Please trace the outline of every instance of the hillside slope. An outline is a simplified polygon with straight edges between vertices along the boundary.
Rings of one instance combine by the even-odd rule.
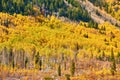
[[[120,26],[120,21],[117,20],[113,17],[104,11],[103,11],[97,7],[92,4],[92,3],[87,0],[86,1],[78,0],[76,1],[79,1],[80,5],[87,10],[93,20],[98,23],[103,23],[107,21],[114,25]]]
[[[120,12],[120,1],[118,0],[88,0],[91,2],[96,6],[103,10],[104,10],[109,14],[113,16],[115,18],[120,21],[120,14],[119,16]]]
[[[105,2],[106,0],[0,0],[0,58],[0,80],[99,80],[120,80],[120,29],[115,26],[120,26],[119,18],[110,14],[108,10],[104,10],[108,8],[113,9],[115,8],[111,7]],[[112,0],[113,2],[109,2],[110,0],[107,0],[109,3],[116,5],[115,0]],[[119,14],[116,11],[115,14]],[[118,8],[115,10],[119,10]],[[105,3],[102,5],[100,4]]]
[[[104,50],[109,53],[112,47],[114,48],[115,52],[119,52],[120,46],[120,41],[119,43],[120,35],[119,37],[120,32],[119,29],[116,28],[108,23],[100,24],[98,29],[86,28],[88,27],[88,23],[78,23],[80,24],[66,22],[62,22],[54,17],[53,16],[49,18],[37,17],[35,17],[37,18],[28,16],[16,15],[12,16],[7,14],[1,13],[0,12],[1,27],[0,26],[1,30],[0,35],[1,35],[0,40],[0,45],[1,51],[5,47],[11,48],[18,49],[18,50],[22,48],[25,50],[29,50],[24,52],[26,52],[33,53],[28,51],[31,51],[31,48],[35,48],[36,50],[37,51],[44,54],[44,51],[41,50],[49,51],[53,51],[54,52],[57,48],[58,53],[60,53],[62,49],[64,51],[74,49],[77,43],[79,45],[81,49],[85,49],[89,51],[90,49],[94,51],[99,50]],[[6,20],[9,20],[9,22],[6,27]],[[7,17],[2,17],[5,16]],[[117,48],[116,46],[117,44]]]
[[[22,0],[23,1],[17,0],[19,1],[13,0],[14,1],[10,0],[10,1],[1,0],[0,3],[0,7],[1,7],[0,11],[2,12],[6,12],[11,14],[18,13],[16,14],[29,15],[36,16],[40,14],[45,15],[43,16],[47,17],[47,15],[54,15],[58,17],[65,17],[73,21],[79,21],[77,22],[81,21],[88,22],[93,21],[97,23],[102,23],[107,21],[114,25],[119,26],[120,26],[120,22],[119,21],[115,19],[118,14],[116,13],[113,17],[108,14],[111,10],[111,6],[107,4],[108,3],[103,0],[99,1],[95,0],[96,1],[92,0],[59,0],[61,1],[57,0],[27,0],[26,1]],[[114,2],[112,2],[111,5],[113,5],[113,4],[114,3],[115,6],[116,5],[118,4]],[[107,14],[104,10],[108,10],[108,13]],[[117,7],[116,7],[115,10],[119,8]],[[113,9],[112,12],[114,12]],[[103,11],[102,8],[104,9]],[[99,7],[101,8],[98,8]]]
[[[12,15],[4,13],[0,13],[0,66],[0,79],[5,79],[9,78],[12,79],[16,77],[21,80],[24,76],[31,79],[38,80],[41,78],[48,76],[56,76],[54,77],[58,79],[57,72],[57,68],[60,63],[61,63],[62,69],[62,75],[69,74],[70,74],[70,70],[69,70],[71,62],[71,61],[76,60],[76,68],[75,77],[70,77],[74,79],[73,80],[80,79],[84,80],[89,79],[99,78],[103,80],[110,79],[119,79],[119,67],[117,67],[117,70],[116,75],[112,76],[110,71],[111,69],[110,64],[111,54],[114,50],[114,55],[118,64],[119,63],[120,56],[119,58],[120,52],[119,54],[120,46],[120,30],[114,26],[109,23],[105,23],[101,24],[98,25],[98,29],[90,28],[88,28],[88,23],[83,22],[77,23],[79,24],[72,22],[63,22],[59,20],[53,16],[49,16],[46,18],[42,16],[38,16],[34,17],[30,16],[23,16],[19,14],[16,14]],[[65,80],[65,76],[62,76],[58,78],[63,78],[63,80]],[[30,78],[36,75],[38,77]],[[102,76],[103,74],[104,72],[104,77]],[[34,75],[32,74],[35,73]]]
[[[36,16],[40,14],[45,15],[43,16],[47,17],[47,15],[55,15],[59,17],[63,16],[69,18],[70,20],[77,21],[81,21],[79,20],[87,22],[91,20],[91,19],[86,10],[82,9],[80,5],[76,4],[77,2],[72,0],[72,6],[74,6],[74,8],[69,6],[70,5],[65,4],[64,0],[21,0],[23,1],[19,0],[1,0],[0,3],[0,12],[6,12],[10,14],[12,14],[17,13],[15,14],[29,15]]]

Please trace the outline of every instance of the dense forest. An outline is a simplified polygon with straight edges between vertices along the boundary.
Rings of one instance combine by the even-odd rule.
[[[79,4],[75,1],[74,0],[70,0],[66,1],[67,2],[71,4],[72,6],[73,7],[68,6],[66,2],[65,4],[65,1],[66,0],[1,0],[0,3],[0,8],[1,6],[0,11],[2,12],[6,12],[11,14],[18,13],[16,14],[31,15],[36,15],[43,11],[44,11],[44,15],[50,15],[55,14],[57,15],[66,17],[72,20],[75,20],[80,21],[80,20],[84,21],[88,21],[90,20],[90,16],[88,15],[87,11],[83,10]]]
[[[0,64],[0,76],[2,76],[2,79],[6,79],[7,76],[12,77],[18,78],[24,76],[24,80],[28,77],[28,79],[34,78],[32,79],[37,80],[44,78],[46,79],[44,80],[53,79],[60,77],[59,78],[64,80],[68,78],[69,80],[70,76],[74,79],[88,79],[92,78],[93,80],[93,75],[96,79],[100,77],[102,77],[103,78],[100,79],[107,79],[105,78],[113,79],[112,75],[116,76],[115,77],[119,75],[119,71],[117,70],[120,62],[120,41],[119,43],[120,35],[119,37],[120,32],[119,29],[109,23],[99,24],[97,29],[91,28],[88,27],[93,26],[92,22],[88,23],[84,22],[80,22],[79,24],[72,22],[63,22],[59,20],[53,16],[49,16],[45,19],[43,15],[34,17],[30,16],[24,16],[15,14],[13,15],[2,13],[0,13],[0,37]],[[89,70],[89,73],[81,73],[81,71],[85,71],[84,70],[88,72]],[[56,78],[51,78],[50,74],[55,77]],[[8,19],[9,23],[5,23]],[[3,70],[6,73],[2,73]],[[104,77],[101,76],[103,75],[103,74],[104,72]],[[81,75],[79,77],[79,74],[83,74]],[[119,79],[120,77],[116,78]],[[28,76],[31,75],[33,76]],[[89,77],[84,77],[87,76]]]
[[[91,3],[96,6],[94,7],[101,10],[96,11],[93,6],[89,8],[84,6],[84,5],[80,5],[79,1],[80,1],[84,4],[86,4],[83,2],[88,0],[31,0],[0,0],[0,80],[58,80],[120,80],[120,35],[120,28],[115,25],[111,24],[109,20],[99,24],[94,21],[92,15],[96,20],[102,17],[101,13],[107,12],[106,14],[114,16],[110,20],[116,18],[116,21],[120,19],[119,15],[119,4],[116,3],[119,1],[111,0],[89,0],[88,4],[91,5],[90,1]],[[66,18],[70,20],[61,20],[61,18]],[[92,12],[87,11],[91,8]],[[105,17],[101,20],[108,19]],[[95,14],[99,15],[97,18]]]

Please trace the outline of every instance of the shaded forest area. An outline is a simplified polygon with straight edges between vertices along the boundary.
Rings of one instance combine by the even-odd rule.
[[[71,7],[69,7],[65,2],[65,0],[1,0],[0,3],[0,12],[5,12],[6,14],[6,12],[11,14],[18,13],[16,14],[31,15],[37,15],[41,13],[42,14],[46,16],[49,15],[54,15],[52,14],[59,16],[63,16],[68,18],[72,20],[78,21],[82,20],[83,21],[87,21],[87,22],[91,20],[90,16],[89,15],[79,4],[77,4],[79,3],[74,0],[68,0],[67,2],[73,6]]]

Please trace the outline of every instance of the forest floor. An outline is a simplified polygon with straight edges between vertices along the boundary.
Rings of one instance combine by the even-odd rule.
[[[111,74],[110,69],[110,65],[111,63],[107,61],[101,61],[94,59],[89,59],[91,60],[86,59],[82,59],[78,61],[77,60],[76,65],[75,76],[71,77],[70,76],[71,80],[120,80],[120,71],[119,67],[117,67],[117,71],[114,76],[112,75]],[[34,70],[20,69],[11,69],[3,67],[0,67],[0,80],[45,80],[45,78],[52,78],[49,80],[66,80],[65,75],[66,74],[70,74],[69,65],[68,63],[67,70],[62,70],[62,74],[61,77],[58,77],[57,74],[57,70],[41,71],[33,69]]]

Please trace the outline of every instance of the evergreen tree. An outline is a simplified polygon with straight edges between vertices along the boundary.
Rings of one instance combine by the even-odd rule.
[[[81,20],[86,22],[90,21],[91,18],[90,17],[88,14],[88,12],[80,6],[78,2],[73,0],[68,0],[68,3],[72,5],[74,7],[68,7],[64,1],[65,0],[1,0],[0,3],[0,11],[5,12],[12,14],[17,13],[17,14],[28,15],[32,15],[36,16],[35,14],[39,13],[39,12],[41,8],[41,12],[43,8],[45,12],[48,15],[50,15],[55,12],[55,13],[58,12],[59,12],[59,15],[62,16],[66,17],[72,20],[79,21]],[[37,6],[38,9],[37,12],[33,10],[36,9],[33,7]]]

